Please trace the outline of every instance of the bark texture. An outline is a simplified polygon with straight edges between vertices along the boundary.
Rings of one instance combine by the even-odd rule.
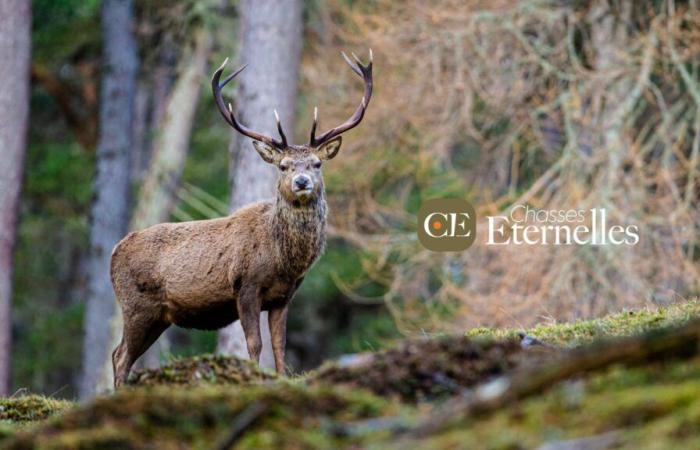
[[[103,50],[103,70],[100,97],[100,111],[97,156],[97,170],[94,186],[95,197],[91,214],[90,253],[88,265],[88,287],[85,320],[85,336],[83,358],[83,373],[80,388],[81,397],[86,398],[111,388],[112,374],[107,363],[112,350],[110,326],[115,310],[115,301],[110,278],[110,260],[112,248],[126,233],[129,221],[130,160],[134,100],[138,66],[137,45],[133,32],[133,5],[131,0],[105,0],[102,6]]]
[[[11,305],[13,262],[13,250],[15,242],[19,199],[27,141],[27,131],[29,118],[31,30],[31,12],[29,0],[0,0],[0,100],[0,169],[0,395],[6,396],[9,391],[11,359]]]
[[[239,76],[239,82],[235,98],[235,105],[238,116],[247,125],[262,133],[273,136],[277,135],[273,111],[277,109],[288,136],[294,127],[302,36],[302,5],[300,0],[288,0],[281,6],[277,0],[244,0],[239,3],[239,12],[241,24],[241,43],[239,64],[250,64]],[[230,169],[232,190],[230,206],[232,211],[252,202],[273,197],[276,176],[274,168],[263,161],[253,149],[249,139],[234,133],[230,149],[232,165]],[[218,352],[247,358],[248,354],[242,326],[237,322],[219,332]],[[263,343],[261,366],[270,368],[274,366],[268,324],[267,313],[262,313],[261,320]]]

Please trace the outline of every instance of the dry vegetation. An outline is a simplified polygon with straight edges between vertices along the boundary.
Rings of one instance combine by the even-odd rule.
[[[528,354],[514,338],[497,342],[477,342],[465,337],[426,339],[404,342],[389,350],[374,354],[366,354],[363,361],[361,356],[357,364],[343,365],[336,363],[328,363],[309,377],[315,383],[341,384],[369,390],[383,397],[397,396],[408,402],[434,400],[457,394],[466,389],[532,360],[538,356],[536,352]]]
[[[334,234],[367,251],[363,261],[366,279],[341,286],[356,301],[386,303],[403,332],[459,330],[478,325],[531,325],[545,318],[561,320],[596,316],[625,307],[638,307],[697,295],[700,277],[698,239],[700,208],[698,200],[700,154],[700,13],[695,2],[583,2],[387,1],[353,4],[336,0],[321,9],[318,29],[310,31],[312,46],[305,56],[315,62],[303,66],[307,97],[301,118],[319,103],[322,127],[347,116],[358,88],[349,73],[341,80],[326,75],[338,72],[340,49],[374,49],[376,89],[365,125],[351,135],[342,155],[328,172]],[[641,241],[635,246],[612,247],[574,246],[487,247],[481,242],[461,254],[436,254],[423,250],[414,238],[413,214],[422,199],[438,196],[463,196],[467,194],[481,216],[508,213],[510,206],[525,203],[541,209],[607,209],[611,223],[639,225]],[[386,294],[372,299],[358,295],[368,280],[383,286]],[[322,101],[337,93],[338,102]],[[478,239],[484,241],[482,219]],[[446,311],[457,319],[444,321]]]

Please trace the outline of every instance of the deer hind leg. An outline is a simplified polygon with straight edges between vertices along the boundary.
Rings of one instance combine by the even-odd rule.
[[[261,304],[259,299],[257,286],[248,286],[241,289],[237,304],[239,319],[244,332],[245,337],[250,359],[259,364],[262,342],[260,327],[260,322]]]
[[[114,385],[116,389],[126,381],[132,367],[137,360],[157,339],[169,326],[171,325],[159,319],[144,320],[140,317],[141,320],[133,320],[125,314],[124,321],[124,328],[121,342],[114,351],[112,356],[114,376]]]

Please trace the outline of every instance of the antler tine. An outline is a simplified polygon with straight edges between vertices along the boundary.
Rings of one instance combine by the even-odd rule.
[[[284,133],[278,113],[276,109],[273,110],[275,117],[278,131],[282,141],[282,143],[286,148],[287,146],[287,139]]]
[[[228,57],[214,73],[212,80],[212,88],[217,106],[220,112],[229,125],[233,126],[231,121],[223,99],[221,93],[224,86],[243,70],[248,66],[246,64],[229,76],[221,83],[219,81],[224,69],[228,62]]]
[[[212,80],[212,90],[218,109],[228,124],[242,134],[255,140],[263,142],[281,151],[287,147],[287,143],[278,118],[278,129],[283,140],[280,141],[256,132],[248,128],[239,122],[236,117],[233,108],[230,103],[227,108],[222,96],[222,89],[241,72],[248,66],[246,65],[240,68],[220,82],[220,78],[228,61],[228,57],[224,62],[214,73]]]
[[[314,117],[311,130],[310,137],[310,142],[313,146],[313,143],[315,139],[315,133],[317,128],[318,118],[318,106],[314,107]]]
[[[363,76],[362,72],[358,65],[362,65],[360,61],[354,53],[351,53],[355,59],[356,63],[351,60],[350,59],[345,53],[346,52],[341,52],[342,55],[345,60],[354,72],[361,76]]]
[[[355,60],[354,62],[343,52],[341,52],[342,56],[354,72],[363,78],[365,86],[364,93],[360,104],[350,118],[342,124],[325,132],[317,138],[315,134],[317,123],[316,112],[312,128],[310,142],[310,146],[318,146],[348,130],[352,129],[360,123],[371,98],[373,83],[372,75],[373,57],[371,48],[369,51],[369,63],[365,66],[358,57],[353,53],[351,53]]]

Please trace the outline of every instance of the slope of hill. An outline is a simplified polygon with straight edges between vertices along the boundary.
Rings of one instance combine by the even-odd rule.
[[[700,302],[693,301],[654,311],[624,312],[593,321],[541,326],[526,332],[550,345],[523,346],[512,330],[471,330],[467,336],[405,341],[394,348],[328,364],[313,373],[282,379],[244,362],[207,356],[176,361],[158,371],[137,374],[128,388],[83,405],[46,407],[54,400],[28,396],[5,400],[0,406],[5,422],[3,448],[152,448],[157,439],[157,448],[228,448],[234,442],[238,448],[544,448],[699,448],[700,440]],[[35,414],[16,406],[23,401],[44,412]],[[36,425],[26,426],[25,422],[36,418]],[[13,416],[11,410],[24,411]]]

